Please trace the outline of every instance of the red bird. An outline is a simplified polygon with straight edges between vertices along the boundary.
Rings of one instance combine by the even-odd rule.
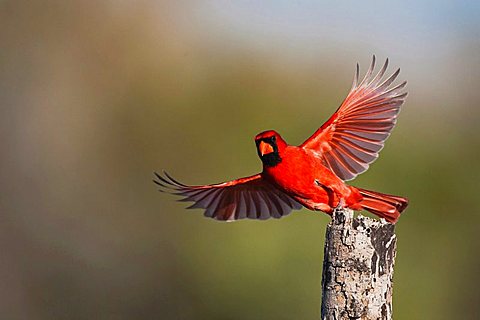
[[[331,215],[336,207],[344,207],[356,210],[364,209],[392,223],[396,223],[401,213],[408,205],[408,199],[350,186],[344,182],[354,178],[368,169],[369,165],[376,160],[380,151],[395,125],[398,114],[408,93],[402,91],[407,82],[391,87],[392,82],[398,77],[400,69],[385,80],[382,80],[388,65],[388,58],[378,74],[374,75],[375,55],[363,80],[359,83],[359,66],[357,66],[352,88],[344,101],[334,114],[309,138],[299,146],[289,145],[277,132],[270,130],[258,134],[255,139],[258,154],[263,164],[263,171],[252,176],[218,184],[199,186],[188,186],[177,181],[165,172],[165,177],[155,173],[157,179],[153,181],[161,187],[160,191],[167,191],[183,197],[182,201],[193,201],[191,208],[206,208],[205,216],[224,221],[229,221],[247,218],[256,219],[280,218],[288,214],[294,209],[305,207],[311,210],[319,210]]]

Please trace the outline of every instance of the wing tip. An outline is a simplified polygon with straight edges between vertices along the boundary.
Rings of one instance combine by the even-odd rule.
[[[353,82],[351,90],[352,92],[358,85],[359,77],[360,67],[358,62],[357,61],[356,66]]]
[[[155,171],[153,171],[154,177],[152,180],[158,187],[160,187],[159,191],[168,193],[175,194],[175,191],[180,191],[185,188],[189,188],[186,185],[181,183],[176,180],[164,170],[161,171],[164,173],[164,176]]]

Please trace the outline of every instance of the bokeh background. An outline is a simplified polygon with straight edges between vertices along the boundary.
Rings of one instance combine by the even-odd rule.
[[[394,289],[394,312],[396,319],[478,319],[480,299],[479,192],[480,170],[480,18],[479,1],[425,1],[340,3],[317,1],[0,1],[0,319],[318,319],[321,299],[320,285],[325,227],[329,216],[303,210],[280,220],[262,222],[248,221],[225,224],[203,218],[201,211],[188,211],[173,198],[158,192],[151,181],[152,171],[166,169],[181,181],[192,184],[214,183],[254,173],[261,169],[253,141],[255,134],[266,129],[277,129],[290,143],[300,144],[338,107],[350,88],[356,61],[366,70],[374,53],[380,62],[389,57],[393,67],[400,66],[410,94],[393,134],[372,169],[355,180],[353,185],[410,197],[411,205],[397,225],[398,247]]]

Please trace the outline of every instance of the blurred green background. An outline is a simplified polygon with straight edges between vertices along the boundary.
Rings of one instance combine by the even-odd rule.
[[[479,319],[480,257],[479,253],[480,109],[480,6],[478,2],[434,1],[389,4],[370,1],[359,5],[318,1],[0,1],[0,147],[0,319],[318,319],[321,295],[320,286],[326,215],[303,210],[278,221],[250,221],[225,224],[203,218],[200,210],[188,211],[172,197],[158,192],[151,181],[152,171],[166,169],[179,180],[191,184],[215,183],[261,171],[253,140],[257,132],[276,128],[291,144],[299,144],[325,121],[347,95],[357,60],[364,72],[375,52],[380,62],[389,56],[392,67],[402,66],[401,79],[407,79],[409,95],[397,126],[377,162],[351,184],[410,197],[410,207],[397,224],[398,248],[394,289],[394,312],[396,319]]]

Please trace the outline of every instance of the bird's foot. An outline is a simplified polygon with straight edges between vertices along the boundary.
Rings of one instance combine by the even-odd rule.
[[[336,207],[335,206],[334,211],[337,211],[343,209],[345,206],[345,200],[342,198],[340,198],[340,200]]]

